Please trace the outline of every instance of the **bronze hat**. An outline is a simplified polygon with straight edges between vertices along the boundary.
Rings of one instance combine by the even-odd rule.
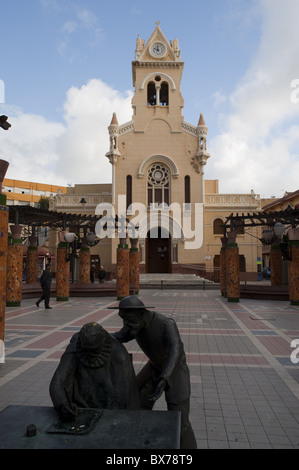
[[[136,296],[131,295],[133,296],[128,296],[123,298],[120,302],[118,307],[109,307],[109,309],[140,309],[147,309],[154,308],[156,307],[149,306],[145,306],[143,302]]]

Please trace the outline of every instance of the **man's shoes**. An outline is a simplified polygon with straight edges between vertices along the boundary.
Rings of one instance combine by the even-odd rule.
[[[52,307],[48,306],[49,307],[45,307],[45,309],[52,309]]]
[[[37,301],[35,304],[38,309],[39,307],[39,303]]]

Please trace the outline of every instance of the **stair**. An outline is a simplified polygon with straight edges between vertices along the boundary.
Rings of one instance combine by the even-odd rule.
[[[212,281],[203,278],[194,274],[179,274],[157,273],[152,274],[140,274],[139,285],[140,283],[140,289],[202,289],[219,289],[219,284],[217,284]]]

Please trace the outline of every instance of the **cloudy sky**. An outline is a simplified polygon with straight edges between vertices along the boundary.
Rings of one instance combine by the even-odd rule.
[[[159,19],[161,28],[168,40],[178,38],[184,65],[182,92],[185,103],[184,120],[195,125],[202,112],[209,128],[208,146],[211,157],[204,172],[207,179],[219,179],[221,193],[247,193],[252,189],[263,197],[274,196],[281,197],[285,191],[299,190],[299,0],[199,0],[167,0],[151,4],[134,0],[108,2],[103,0],[9,0],[1,3],[0,94],[0,114],[7,114],[12,125],[9,131],[0,133],[0,158],[9,161],[8,178],[64,185],[79,183],[111,183],[111,167],[105,155],[109,147],[108,128],[114,111],[118,116],[119,123],[125,123],[132,118],[131,100],[133,92],[131,65],[134,55],[137,35],[148,41]]]

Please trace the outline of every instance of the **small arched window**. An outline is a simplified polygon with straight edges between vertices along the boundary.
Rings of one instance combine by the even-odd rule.
[[[128,175],[126,179],[126,192],[127,210],[129,207],[132,203],[132,176],[130,175]]]
[[[213,231],[214,235],[224,235],[224,221],[223,223],[222,219],[215,219],[213,225]]]
[[[186,204],[190,204],[191,202],[191,193],[190,180],[190,176],[186,175],[185,178],[185,202]]]
[[[156,87],[154,82],[150,82],[148,83],[147,92],[147,102],[148,106],[156,106]]]
[[[160,97],[160,105],[163,106],[168,106],[169,104],[169,87],[167,82],[163,82],[161,86]]]

